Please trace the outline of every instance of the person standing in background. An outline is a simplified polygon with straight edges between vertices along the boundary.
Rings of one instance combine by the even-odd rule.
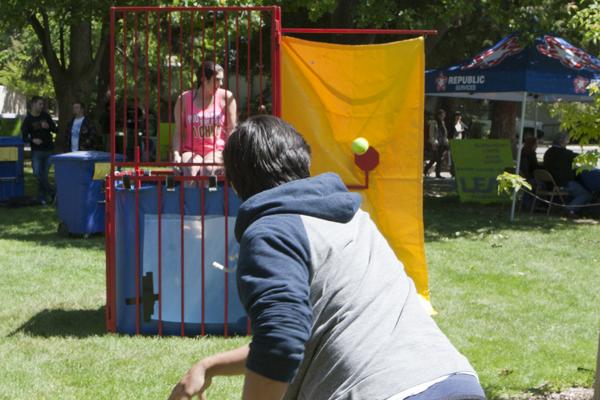
[[[50,167],[50,157],[54,149],[54,142],[52,132],[58,133],[56,125],[49,114],[44,110],[45,103],[43,98],[39,96],[34,96],[31,101],[30,105],[30,109],[22,124],[21,129],[23,139],[26,143],[30,143],[33,174],[36,178],[38,183],[38,193],[37,197],[40,203],[44,206],[48,201],[52,202],[55,195],[55,189],[49,184],[48,175]]]
[[[92,150],[98,150],[100,138],[97,136],[95,127],[91,121],[85,116],[85,104],[80,101],[73,102],[72,109],[73,117],[69,123],[68,127],[69,137],[68,147],[69,151]]]
[[[435,164],[435,173],[437,178],[441,178],[442,163],[449,147],[448,136],[448,132],[445,121],[446,113],[444,109],[438,109],[435,120],[430,121],[428,129],[429,142],[431,146],[433,154],[433,158],[427,163],[424,170],[424,174],[427,175],[432,166]]]
[[[466,131],[468,130],[468,126],[464,123],[461,111],[456,111],[454,114],[454,119],[453,123],[450,128],[449,133],[449,139],[466,139]]]

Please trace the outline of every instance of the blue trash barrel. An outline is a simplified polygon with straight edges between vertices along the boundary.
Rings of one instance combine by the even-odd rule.
[[[180,335],[183,320],[186,335],[200,335],[203,312],[206,334],[223,334],[225,317],[225,297],[228,303],[228,334],[246,334],[247,324],[246,314],[239,300],[234,271],[236,267],[239,247],[234,235],[235,218],[241,201],[229,187],[228,194],[228,218],[225,218],[224,188],[220,185],[217,191],[195,188],[184,188],[183,237],[181,232],[180,187],[176,187],[174,191],[167,191],[163,184],[161,195],[160,235],[161,251],[161,281],[159,286],[158,251],[159,236],[158,223],[158,189],[154,184],[140,187],[136,206],[136,190],[115,189],[116,327],[118,333],[136,334],[136,253],[139,258],[140,334],[157,334],[159,317],[162,322],[162,335]],[[136,207],[139,211],[139,247],[136,249]],[[183,242],[183,278],[183,314],[181,301],[182,297],[181,248]],[[227,256],[229,273],[212,266],[213,261],[225,267]],[[201,211],[202,195],[205,203],[204,230],[203,235]],[[204,258],[204,300],[202,298],[202,262]],[[227,255],[224,250],[226,240],[228,245]],[[204,255],[202,251],[202,239],[204,235]],[[225,280],[229,286],[225,295]],[[225,235],[225,223],[229,231]],[[159,316],[159,303],[162,311]]]
[[[0,201],[10,200],[12,198],[24,196],[24,184],[23,151],[24,143],[22,139],[18,137],[0,137]]]
[[[58,211],[59,220],[66,226],[68,232],[74,234],[85,234],[102,233],[105,229],[105,197],[103,176],[97,176],[98,179],[94,179],[94,174],[97,163],[103,163],[104,167],[110,160],[110,153],[95,151],[79,151],[52,156],[51,160],[54,164]]]

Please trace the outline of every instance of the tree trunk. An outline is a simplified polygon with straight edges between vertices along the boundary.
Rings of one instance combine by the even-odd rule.
[[[599,334],[598,348],[596,366],[595,378],[594,389],[594,395],[592,400],[600,400],[600,336]]]
[[[500,101],[494,101],[493,104],[492,123],[491,128],[490,138],[495,139],[509,139],[511,142],[511,147],[513,150],[513,156],[516,152],[516,141],[515,136],[517,132],[516,121],[519,103],[518,102]]]

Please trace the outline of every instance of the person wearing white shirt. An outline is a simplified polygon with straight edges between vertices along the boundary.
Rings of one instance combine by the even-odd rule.
[[[85,104],[79,101],[73,102],[72,109],[73,117],[69,123],[68,128],[69,135],[68,148],[69,151],[94,150],[97,148],[98,137],[96,135],[96,131],[94,126],[89,119],[85,115]]]

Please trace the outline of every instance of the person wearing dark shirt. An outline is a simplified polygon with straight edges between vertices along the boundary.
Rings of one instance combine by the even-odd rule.
[[[69,151],[98,150],[100,138],[96,135],[96,130],[94,125],[85,114],[85,104],[79,101],[75,101],[72,106],[73,117],[69,123],[68,128],[69,137],[68,148]]]
[[[430,169],[435,163],[435,174],[437,178],[441,178],[442,163],[447,156],[448,148],[449,150],[448,131],[445,122],[446,113],[444,109],[439,109],[436,115],[436,119],[429,122],[428,130],[429,142],[433,152],[433,157],[426,165],[424,169],[424,175],[428,175]]]
[[[571,201],[568,205],[567,209],[570,214],[574,214],[579,213],[580,209],[578,206],[584,205],[590,201],[593,196],[577,181],[577,177],[573,165],[573,161],[577,154],[566,148],[569,138],[567,134],[560,134],[554,141],[552,146],[548,149],[544,155],[544,168],[549,171],[558,186],[568,191],[572,197]]]
[[[522,176],[531,184],[534,180],[534,171],[540,168],[536,153],[537,145],[537,139],[532,136],[525,138],[523,148],[521,154],[520,175]]]
[[[52,201],[55,195],[55,191],[48,181],[48,176],[50,165],[50,157],[54,149],[53,137],[51,132],[57,132],[57,128],[54,122],[48,113],[44,112],[44,101],[42,97],[34,96],[31,101],[30,110],[23,122],[21,128],[23,139],[26,143],[30,143],[33,174],[36,178],[38,182],[38,199],[42,205],[48,201]]]

